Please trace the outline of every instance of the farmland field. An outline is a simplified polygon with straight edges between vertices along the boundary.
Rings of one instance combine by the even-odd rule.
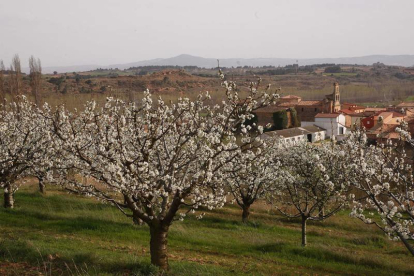
[[[298,221],[285,219],[270,212],[268,206],[262,203],[252,207],[251,223],[245,224],[241,223],[241,213],[237,206],[229,204],[225,208],[207,212],[206,216],[200,220],[190,217],[182,222],[176,222],[172,225],[169,237],[169,257],[171,268],[169,275],[278,275],[305,274],[332,275],[336,274],[353,275],[413,275],[414,264],[407,250],[398,242],[389,241],[380,231],[348,216],[348,211],[343,211],[324,222],[308,222],[308,247],[302,248],[300,244],[300,225]],[[147,226],[135,226],[115,208],[92,199],[81,198],[50,187],[46,195],[38,193],[35,184],[22,187],[16,195],[16,208],[12,210],[0,209],[0,275],[73,275],[147,275],[158,271],[150,265],[149,244],[149,232]]]

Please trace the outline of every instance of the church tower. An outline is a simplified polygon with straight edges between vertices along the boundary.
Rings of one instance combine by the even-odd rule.
[[[340,98],[339,84],[336,82],[332,85],[334,86],[334,90],[332,95],[333,101],[333,110],[334,112],[338,112],[341,109]]]

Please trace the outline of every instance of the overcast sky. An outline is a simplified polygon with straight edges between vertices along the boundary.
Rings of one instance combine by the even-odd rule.
[[[344,57],[377,54],[414,54],[414,0],[247,0],[69,0],[0,0],[0,58],[9,64],[12,56],[17,52],[25,64],[31,53],[41,59],[44,66],[61,66],[90,64],[105,65],[132,62],[148,59],[173,57],[182,53],[213,58],[254,58],[259,57],[294,58]]]

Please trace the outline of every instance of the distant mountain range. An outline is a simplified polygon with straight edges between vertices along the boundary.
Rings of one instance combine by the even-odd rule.
[[[46,73],[52,73],[56,71],[60,73],[71,72],[76,72],[93,70],[99,68],[109,69],[110,68],[117,68],[121,70],[132,67],[156,65],[189,66],[195,66],[209,68],[217,67],[217,59],[213,58],[206,58],[184,54],[170,58],[160,58],[129,63],[108,65],[109,66],[95,65],[65,66],[59,67],[46,67],[42,69]],[[342,64],[373,65],[373,63],[380,62],[388,65],[409,67],[414,66],[414,55],[369,55],[371,56],[335,58],[324,58],[298,59],[299,65],[308,65],[329,63]],[[250,66],[284,66],[297,63],[297,59],[289,58],[252,58],[248,59],[240,58],[230,58],[226,59],[220,59],[220,66],[225,67]]]

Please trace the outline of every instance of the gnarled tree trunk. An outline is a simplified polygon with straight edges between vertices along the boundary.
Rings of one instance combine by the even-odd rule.
[[[247,223],[249,219],[250,213],[250,205],[245,204],[243,205],[242,206],[242,211],[243,209],[242,215],[242,219],[243,223]]]
[[[169,267],[168,262],[167,249],[168,227],[160,223],[155,223],[150,226],[150,233],[151,237],[150,241],[150,245],[151,263],[156,266],[163,270],[167,271]]]
[[[307,244],[306,227],[306,223],[308,218],[306,216],[302,216],[302,245],[304,248]]]
[[[11,184],[6,184],[4,187],[4,208],[14,208],[14,194],[12,189]]]

